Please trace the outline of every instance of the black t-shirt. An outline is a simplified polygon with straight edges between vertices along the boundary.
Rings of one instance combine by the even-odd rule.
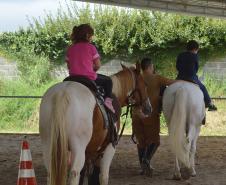
[[[184,52],[183,52],[178,55],[176,63],[176,67],[178,71],[178,75],[177,78],[180,79],[184,79],[184,80],[188,79],[188,80],[192,79],[197,76],[196,74],[198,71],[199,66],[198,63],[198,55],[190,52],[188,51]]]

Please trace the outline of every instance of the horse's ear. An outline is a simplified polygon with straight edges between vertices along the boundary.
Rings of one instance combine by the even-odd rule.
[[[123,70],[127,69],[127,67],[121,63],[121,66]]]
[[[141,72],[141,66],[139,61],[137,61],[136,64],[136,71],[139,75]]]

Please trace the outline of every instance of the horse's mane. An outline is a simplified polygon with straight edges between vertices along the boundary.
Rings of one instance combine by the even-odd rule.
[[[131,77],[131,71],[134,71],[135,69],[136,68],[132,66],[132,67],[125,69],[124,69],[120,71],[115,74],[114,73],[111,77],[113,84],[113,90],[112,90],[114,94],[118,97],[126,96],[129,90],[132,90],[133,84],[133,79]]]

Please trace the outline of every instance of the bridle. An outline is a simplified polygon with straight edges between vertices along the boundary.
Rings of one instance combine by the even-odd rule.
[[[127,107],[130,106],[128,107],[142,106],[144,100],[142,99],[142,95],[140,91],[137,87],[138,83],[138,75],[135,73],[129,68],[128,67],[129,72],[130,72],[133,79],[133,86],[132,91],[128,94],[126,102],[127,103]],[[132,97],[136,94],[134,93],[138,93],[139,97],[140,102],[139,100],[139,102],[131,101]]]
[[[127,120],[129,114],[129,112],[131,116],[132,114],[132,107],[141,106],[142,106],[143,102],[142,97],[142,95],[140,91],[137,87],[138,81],[137,74],[133,72],[130,68],[128,68],[129,72],[130,72],[133,79],[133,86],[132,91],[128,94],[126,102],[127,106],[126,112],[125,113],[121,115],[121,117],[126,116],[126,118],[124,122],[120,133],[118,138],[117,143],[118,143],[123,133]],[[141,102],[131,102],[130,99],[135,95],[133,94],[138,93],[140,101]]]

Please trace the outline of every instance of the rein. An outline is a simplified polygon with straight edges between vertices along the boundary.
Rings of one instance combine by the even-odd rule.
[[[142,99],[141,93],[140,92],[136,87],[136,86],[138,82],[137,81],[137,77],[136,79],[135,75],[131,69],[128,69],[130,72],[133,79],[133,89],[129,94],[127,97],[127,108],[125,113],[120,116],[122,117],[126,116],[126,118],[124,122],[118,138],[117,143],[119,142],[123,134],[125,128],[126,122],[127,124],[127,119],[130,112],[130,115],[132,115],[132,107],[139,105],[139,103],[134,103],[133,104],[129,102],[129,98],[133,96],[136,91],[139,93],[140,99]],[[141,104],[142,104],[142,100],[140,103]]]
[[[122,117],[126,116],[126,118],[124,122],[121,130],[118,138],[117,143],[119,142],[123,134],[125,126],[127,122],[127,119],[130,111],[130,115],[131,113],[131,109],[132,105],[128,105],[125,113],[120,116]]]
[[[134,72],[130,69],[128,69],[131,74],[131,75],[133,79],[133,86],[132,90],[133,89],[129,94],[127,98],[127,105],[134,106],[138,106],[142,105],[142,97],[141,93],[138,89],[137,87],[138,81],[137,77],[136,79],[136,74],[134,74]],[[137,92],[138,92],[140,101],[139,103],[130,104],[129,99]]]

